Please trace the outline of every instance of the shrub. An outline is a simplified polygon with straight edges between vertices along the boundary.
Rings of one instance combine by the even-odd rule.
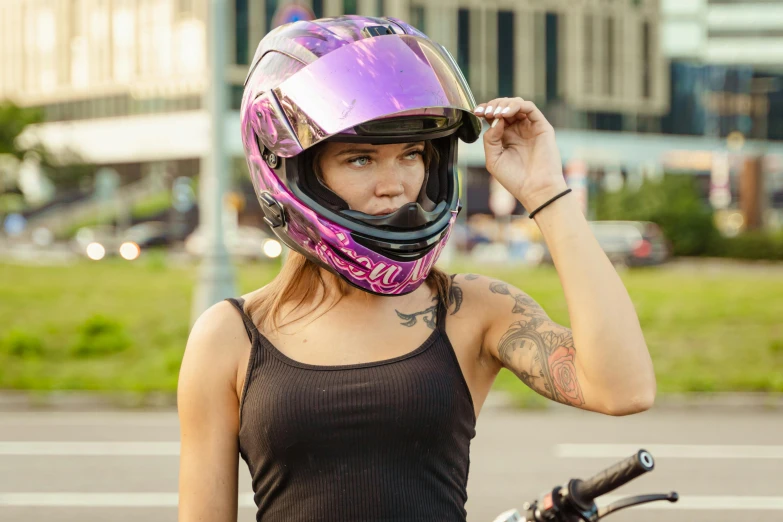
[[[72,355],[79,358],[97,357],[115,354],[126,350],[131,344],[130,339],[121,323],[113,319],[100,315],[94,315],[85,321],[79,328],[79,336],[71,351]]]
[[[783,233],[771,234],[760,231],[750,231],[734,237],[714,237],[709,250],[710,255],[718,257],[761,260],[783,260]]]
[[[26,359],[41,357],[44,353],[44,348],[42,340],[34,335],[19,329],[12,329],[0,343],[0,348],[2,348],[2,352],[14,357]]]
[[[712,208],[701,198],[694,177],[686,175],[674,175],[668,174],[658,183],[646,180],[637,191],[626,188],[616,193],[599,193],[596,209],[598,220],[621,220],[650,221],[658,224],[671,242],[674,255],[702,255],[707,253],[714,238],[718,234],[714,226]]]

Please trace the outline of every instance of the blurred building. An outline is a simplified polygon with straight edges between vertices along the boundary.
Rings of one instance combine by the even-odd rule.
[[[672,151],[699,151],[726,147],[723,137],[733,130],[743,131],[748,149],[759,146],[751,139],[783,139],[783,114],[774,66],[783,45],[780,33],[781,1],[736,2],[724,0],[585,0],[578,2],[558,0],[299,0],[320,16],[349,14],[397,16],[412,23],[449,48],[463,69],[479,101],[499,96],[521,96],[534,100],[556,126],[564,161],[580,160],[592,168],[645,168],[659,163]],[[35,131],[50,148],[69,148],[95,164],[123,166],[122,172],[141,174],[150,169],[170,168],[195,170],[208,145],[208,117],[201,104],[207,76],[205,19],[208,0],[2,0],[0,10],[0,98],[43,109],[47,122]],[[271,27],[277,9],[292,0],[225,0],[229,9],[227,82],[230,86],[231,109],[224,120],[229,151],[239,161],[242,155],[238,109],[247,68],[258,42]],[[762,89],[766,102],[750,101],[749,115],[723,115],[717,108],[745,109],[748,103],[741,89]],[[483,165],[483,152],[479,143],[463,148],[462,158],[468,165]],[[722,91],[712,87],[712,79],[724,77]],[[780,150],[781,146],[765,143],[766,151]]]
[[[771,0],[662,0],[663,36],[662,40],[665,54],[672,58],[724,65],[751,66],[779,72],[783,69],[781,58],[783,54],[783,2]]]
[[[68,144],[96,163],[157,160],[199,156],[204,146],[205,123],[199,110],[206,76],[204,19],[207,0],[7,0],[0,5],[3,59],[0,63],[0,96],[24,105],[42,107],[50,123],[42,135],[54,145]],[[552,117],[563,125],[590,129],[596,121],[625,113],[643,117],[663,114],[668,106],[667,67],[658,48],[658,2],[646,0],[619,3],[611,9],[596,0],[573,5],[561,0],[547,0],[540,2],[457,0],[426,2],[403,0],[313,0],[310,5],[318,17],[343,14],[390,15],[409,20],[446,46],[456,56],[479,100],[499,96],[521,95],[551,107]],[[258,41],[271,27],[272,17],[280,5],[274,0],[230,0],[230,66],[225,76],[232,87],[232,108],[237,109],[248,62]],[[233,149],[239,153],[238,127],[232,127]]]
[[[754,207],[743,210],[747,223],[754,221],[748,213],[756,215],[755,221],[777,226],[783,226],[783,150],[780,145],[783,133],[783,2],[764,0],[663,0],[661,9],[663,50],[670,63],[671,91],[671,109],[661,122],[661,132],[703,137],[705,146],[691,154],[680,154],[670,165],[710,177],[713,190],[721,172],[728,172],[732,197],[728,207]],[[741,185],[752,190],[744,203],[740,201]]]
[[[783,21],[783,1],[695,0],[664,0],[662,4],[663,51],[671,62],[672,92],[672,111],[662,127],[664,131],[688,134],[724,137],[735,130],[749,138],[783,140]]]
[[[0,3],[0,98],[42,109],[48,123],[35,130],[41,140],[52,149],[68,148],[95,164],[116,166],[126,176],[138,176],[149,170],[171,169],[181,162],[191,171],[207,145],[207,118],[200,110],[206,78],[206,39],[204,22],[205,0],[6,0]]]

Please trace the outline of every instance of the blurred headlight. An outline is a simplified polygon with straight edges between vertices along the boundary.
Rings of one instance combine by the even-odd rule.
[[[271,258],[276,258],[280,256],[282,252],[282,246],[278,240],[272,239],[267,239],[263,245],[263,250],[265,255]]]
[[[140,247],[136,243],[132,242],[125,242],[120,246],[119,251],[120,255],[125,259],[130,261],[134,260],[138,258],[140,254]]]
[[[89,258],[93,260],[100,260],[104,258],[106,252],[104,247],[99,243],[93,242],[88,244],[86,248],[86,253]]]

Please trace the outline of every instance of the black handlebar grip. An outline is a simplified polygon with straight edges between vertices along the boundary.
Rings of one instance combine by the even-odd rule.
[[[617,463],[611,467],[584,481],[575,481],[569,488],[574,499],[581,503],[592,504],[593,500],[623,485],[644,473],[651,471],[654,467],[654,461],[651,454],[645,450],[641,449],[634,455]]]

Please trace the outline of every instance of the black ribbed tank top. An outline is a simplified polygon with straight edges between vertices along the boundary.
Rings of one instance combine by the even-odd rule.
[[[465,522],[470,441],[475,435],[475,416],[471,396],[454,351],[445,331],[446,307],[439,303],[435,330],[424,343],[412,352],[392,359],[369,363],[335,366],[316,366],[294,361],[275,348],[257,329],[243,310],[243,300],[229,299],[242,315],[252,345],[240,410],[239,448],[250,469],[258,522]]]

